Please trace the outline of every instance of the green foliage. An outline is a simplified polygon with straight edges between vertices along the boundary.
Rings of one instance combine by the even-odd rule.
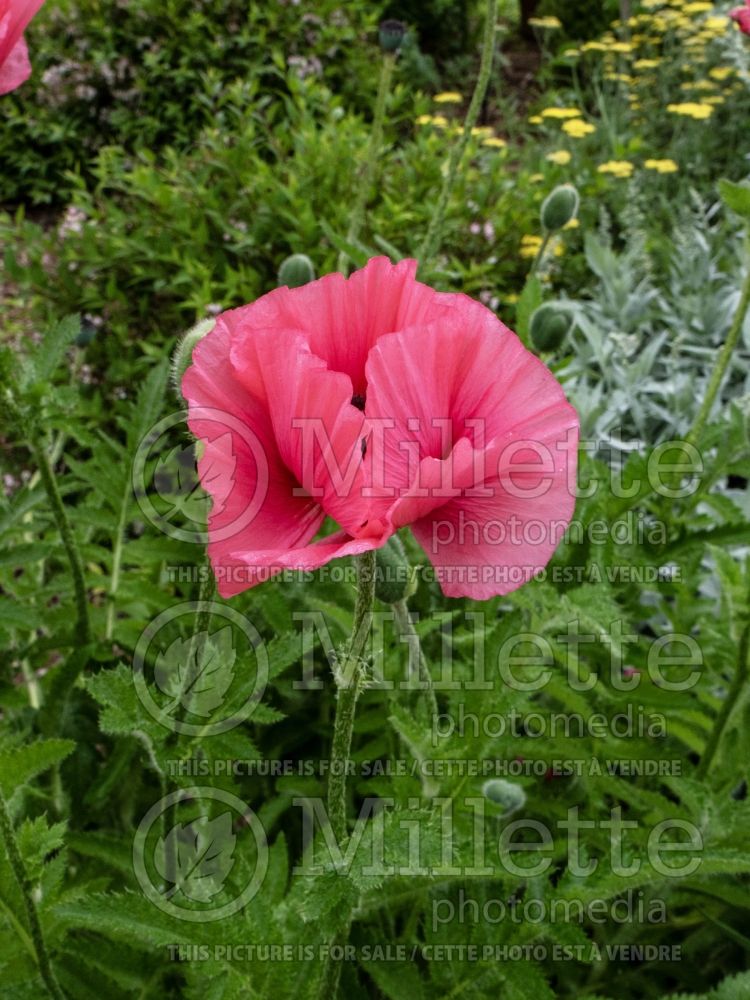
[[[345,11],[331,0],[318,3],[312,15],[296,4],[249,5],[239,0],[218,0],[209,4],[196,4],[189,0],[142,0],[138,3],[103,4],[100,0],[63,0],[44,9],[29,31],[34,71],[31,83],[4,100],[4,126],[0,135],[0,160],[5,165],[0,183],[0,203],[23,198],[38,202],[60,202],[74,174],[88,176],[98,149],[115,141],[125,150],[156,149],[168,145],[187,151],[205,126],[217,126],[225,113],[225,90],[240,79],[253,91],[261,86],[278,109],[287,92],[283,76],[288,65],[296,74],[320,76],[357,101],[371,80],[366,65],[354,59],[355,42],[377,22],[377,6],[348,3]]]

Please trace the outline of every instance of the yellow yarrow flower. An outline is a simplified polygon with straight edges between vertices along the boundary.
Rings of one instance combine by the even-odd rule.
[[[532,258],[536,257],[541,247],[543,241],[541,237],[532,235],[526,235],[521,238],[519,250],[520,256],[526,258]]]
[[[546,157],[546,160],[556,165],[565,166],[569,164],[572,157],[570,152],[566,150],[558,150],[549,153]]]
[[[597,130],[594,126],[580,118],[569,120],[564,122],[562,127],[566,134],[574,138],[580,138],[593,133]]]
[[[447,91],[449,92],[442,92],[434,96],[433,100],[436,103],[444,104],[453,103],[461,103],[463,99],[462,95],[457,92]]]
[[[528,19],[528,23],[533,27],[549,30],[557,30],[562,28],[562,22],[556,16],[546,16],[542,17],[532,17]]]
[[[489,136],[483,140],[482,145],[492,148],[498,148],[498,149],[507,147],[507,142],[501,138],[493,136]]]
[[[668,159],[647,159],[644,165],[646,169],[654,171],[663,174],[675,173],[679,170],[679,166],[674,160]]]
[[[539,115],[532,115],[528,120],[530,124],[534,125],[538,125],[543,123],[543,118]]]
[[[713,79],[722,82],[726,80],[733,75],[735,71],[733,67],[715,67],[709,71],[709,76]]]
[[[433,116],[428,114],[422,114],[416,118],[416,125],[423,125],[432,124],[433,120]]]
[[[667,105],[667,111],[674,114],[690,117],[696,120],[704,120],[710,117],[713,113],[713,106],[705,102],[686,102]]]
[[[541,112],[542,117],[558,119],[571,119],[578,118],[582,115],[579,109],[573,108],[550,107]]]
[[[597,169],[599,173],[606,174],[610,174],[618,178],[629,178],[634,173],[634,165],[628,161],[609,161],[600,165]]]

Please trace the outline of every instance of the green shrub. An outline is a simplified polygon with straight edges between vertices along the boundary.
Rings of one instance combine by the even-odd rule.
[[[136,4],[98,0],[64,0],[60,5],[48,5],[32,25],[28,34],[33,66],[31,81],[3,99],[3,126],[0,130],[0,201],[61,202],[69,185],[68,170],[89,176],[97,150],[114,142],[124,150],[190,147],[200,130],[217,121],[227,87],[235,80],[261,83],[264,97],[253,94],[260,108],[289,94],[285,82],[287,68],[299,75],[321,77],[357,107],[371,92],[372,65],[355,56],[378,21],[378,5],[320,0],[313,13],[296,4],[249,4],[243,0],[213,0],[196,4],[193,0],[143,0]]]

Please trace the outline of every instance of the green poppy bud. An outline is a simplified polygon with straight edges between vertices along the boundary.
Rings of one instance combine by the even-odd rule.
[[[191,362],[193,350],[197,344],[215,326],[215,319],[204,319],[185,333],[178,343],[173,353],[171,365],[171,376],[176,393],[181,396],[181,387],[182,379]]]
[[[520,786],[501,779],[493,779],[484,783],[482,790],[483,794],[489,801],[501,806],[504,817],[508,816],[523,808],[526,802],[526,794]]]
[[[550,193],[542,204],[541,213],[541,223],[546,232],[551,233],[562,229],[577,216],[580,203],[580,199],[576,188],[568,183],[557,187]]]
[[[401,47],[406,31],[406,26],[401,21],[390,19],[382,22],[379,27],[379,40],[381,48],[386,52],[395,52]]]
[[[316,279],[313,265],[309,257],[304,254],[293,254],[284,260],[278,271],[278,285],[293,288],[300,287]]]
[[[539,352],[549,352],[557,350],[563,343],[571,328],[571,318],[566,309],[557,303],[546,303],[539,307],[532,315],[529,327],[530,338],[535,349]]]
[[[415,588],[414,583],[414,574],[405,554],[402,543],[397,536],[392,536],[384,546],[376,551],[376,565],[375,594],[380,601],[387,604],[394,604],[411,596]]]

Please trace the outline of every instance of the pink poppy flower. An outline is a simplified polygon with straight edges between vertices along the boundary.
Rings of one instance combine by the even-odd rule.
[[[18,87],[27,80],[31,72],[31,67],[23,34],[24,30],[43,4],[44,0],[0,0],[0,95],[10,92]]]
[[[516,590],[547,565],[573,515],[579,418],[551,373],[491,311],[466,298],[455,316],[399,334],[382,337],[368,359],[368,417],[393,420],[393,428],[384,432],[384,480],[398,495],[385,516],[395,530],[408,524],[433,565],[444,595],[482,599]]]
[[[730,12],[730,17],[736,21],[741,31],[750,36],[750,0],[746,0],[746,5],[743,7],[737,7]]]
[[[435,565],[445,594],[480,597],[515,589],[548,561],[559,539],[547,530],[544,537],[499,545],[480,531],[479,543],[454,536],[468,519],[486,528],[490,519],[504,518],[569,520],[574,502],[568,480],[575,469],[577,418],[551,374],[489,310],[465,296],[436,292],[415,280],[416,262],[375,258],[348,279],[336,273],[296,289],[281,288],[244,307],[222,314],[211,332],[197,345],[182,384],[192,432],[205,443],[198,474],[214,502],[209,520],[209,552],[223,597],[233,595],[283,568],[312,569],[337,557],[380,547],[395,530],[409,523]],[[325,539],[312,541],[327,514],[344,529]],[[541,473],[534,449],[555,450]],[[449,545],[444,538],[446,521],[454,534]]]

